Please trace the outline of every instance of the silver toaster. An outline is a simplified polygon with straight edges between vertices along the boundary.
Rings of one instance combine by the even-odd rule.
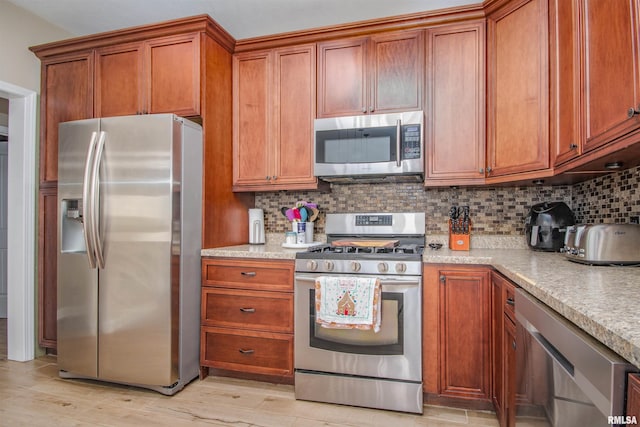
[[[565,236],[565,244],[561,252],[570,260],[587,264],[600,265],[640,265],[640,225],[634,224],[582,224],[568,227]]]

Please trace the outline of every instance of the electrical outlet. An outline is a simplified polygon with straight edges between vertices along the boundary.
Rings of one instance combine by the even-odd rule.
[[[634,216],[630,216],[629,218],[629,222],[632,224],[640,224],[640,216],[636,216],[638,215]]]

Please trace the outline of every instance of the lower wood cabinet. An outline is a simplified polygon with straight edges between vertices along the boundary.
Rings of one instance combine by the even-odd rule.
[[[491,268],[479,266],[470,267],[445,265],[425,265],[423,280],[423,380],[426,403],[437,403],[481,409],[492,409],[491,398],[491,293]]]
[[[627,393],[626,412],[627,417],[635,417],[636,421],[640,423],[640,374],[629,374],[628,379]]]
[[[293,383],[293,281],[294,263],[289,261],[236,258],[202,258],[201,328],[201,378],[212,372],[219,375],[268,380],[274,382]]]

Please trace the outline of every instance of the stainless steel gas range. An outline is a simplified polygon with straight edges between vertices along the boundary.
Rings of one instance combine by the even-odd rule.
[[[299,252],[296,256],[295,289],[295,394],[297,399],[318,401],[417,413],[423,412],[421,345],[422,254],[425,242],[425,213],[358,213],[354,214],[328,214],[326,224],[327,244],[310,248],[307,252]],[[342,277],[376,277],[382,285],[381,312],[380,331],[354,329],[332,329],[321,326],[316,320],[315,285],[321,276]]]

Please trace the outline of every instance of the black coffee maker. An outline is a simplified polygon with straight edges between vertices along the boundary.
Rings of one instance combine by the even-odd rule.
[[[529,247],[534,250],[547,251],[559,251],[564,245],[564,241],[567,227],[575,224],[575,217],[573,211],[563,202],[545,202],[531,206],[525,221],[525,233],[527,242]]]

